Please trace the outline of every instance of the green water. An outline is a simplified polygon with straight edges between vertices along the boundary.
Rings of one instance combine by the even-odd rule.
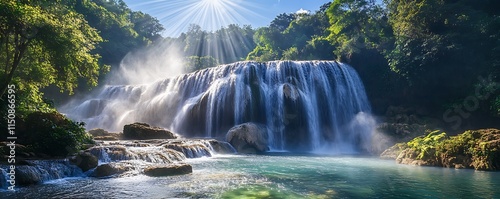
[[[193,167],[194,173],[189,175],[156,178],[140,175],[118,178],[101,179],[89,178],[74,178],[60,180],[18,189],[15,193],[9,192],[0,192],[0,198],[20,197],[25,198],[201,198],[500,198],[500,173],[440,168],[399,165],[393,161],[367,157],[332,157],[310,156],[289,156],[276,155],[272,156],[219,156],[210,158],[194,159],[187,160]]]

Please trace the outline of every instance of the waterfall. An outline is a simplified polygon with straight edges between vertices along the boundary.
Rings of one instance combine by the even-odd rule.
[[[26,185],[35,184],[58,179],[69,177],[74,177],[83,176],[81,169],[74,165],[70,164],[67,159],[61,160],[25,160],[26,165],[15,165],[15,175],[16,187]],[[8,182],[9,178],[8,171],[10,171],[8,165],[3,165],[0,168],[1,173],[0,180],[0,184],[4,190],[9,186]]]
[[[121,131],[124,125],[138,121],[170,129],[185,137],[200,137],[223,138],[229,129],[235,125],[247,122],[263,123],[268,129],[270,148],[276,150],[311,151],[355,151],[366,150],[371,138],[371,129],[361,125],[365,124],[355,120],[370,114],[371,109],[362,83],[356,71],[348,65],[332,61],[274,61],[265,63],[253,62],[239,62],[202,70],[143,85],[109,85],[100,90],[97,94],[87,99],[63,106],[61,110],[70,118],[87,123],[87,129],[104,128],[111,131]]]

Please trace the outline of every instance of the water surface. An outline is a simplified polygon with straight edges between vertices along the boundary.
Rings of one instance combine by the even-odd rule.
[[[392,160],[383,160],[367,157],[336,157],[294,155],[242,156],[231,155],[186,160],[193,166],[194,173],[189,175],[157,178],[139,175],[118,178],[98,179],[85,177],[81,178],[67,178],[28,187],[18,188],[16,192],[0,191],[0,198],[11,198],[15,197],[28,198],[204,198],[242,198],[246,197],[269,198],[500,198],[500,172],[488,172],[402,165],[398,165]]]

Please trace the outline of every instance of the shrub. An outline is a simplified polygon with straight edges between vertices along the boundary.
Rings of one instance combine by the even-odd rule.
[[[415,138],[407,143],[407,145],[415,151],[418,155],[417,154],[417,159],[426,159],[430,158],[435,157],[437,156],[436,149],[437,145],[443,140],[447,137],[446,133],[438,130],[432,132],[425,136],[422,136]]]
[[[76,122],[72,121],[58,112],[45,113],[41,112],[33,112],[27,116],[25,121],[26,127],[26,131],[21,133],[25,139],[23,140],[23,144],[27,145],[37,152],[53,156],[64,156],[78,151],[81,147],[83,143],[93,143],[91,136],[85,132],[84,126],[84,122]]]

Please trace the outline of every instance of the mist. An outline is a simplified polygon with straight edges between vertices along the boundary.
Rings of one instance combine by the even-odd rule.
[[[159,42],[155,44],[141,49],[141,50],[130,52],[123,58],[118,68],[108,74],[105,82],[108,85],[135,85],[146,84],[183,74],[185,70],[182,50],[177,46],[168,42]]]

